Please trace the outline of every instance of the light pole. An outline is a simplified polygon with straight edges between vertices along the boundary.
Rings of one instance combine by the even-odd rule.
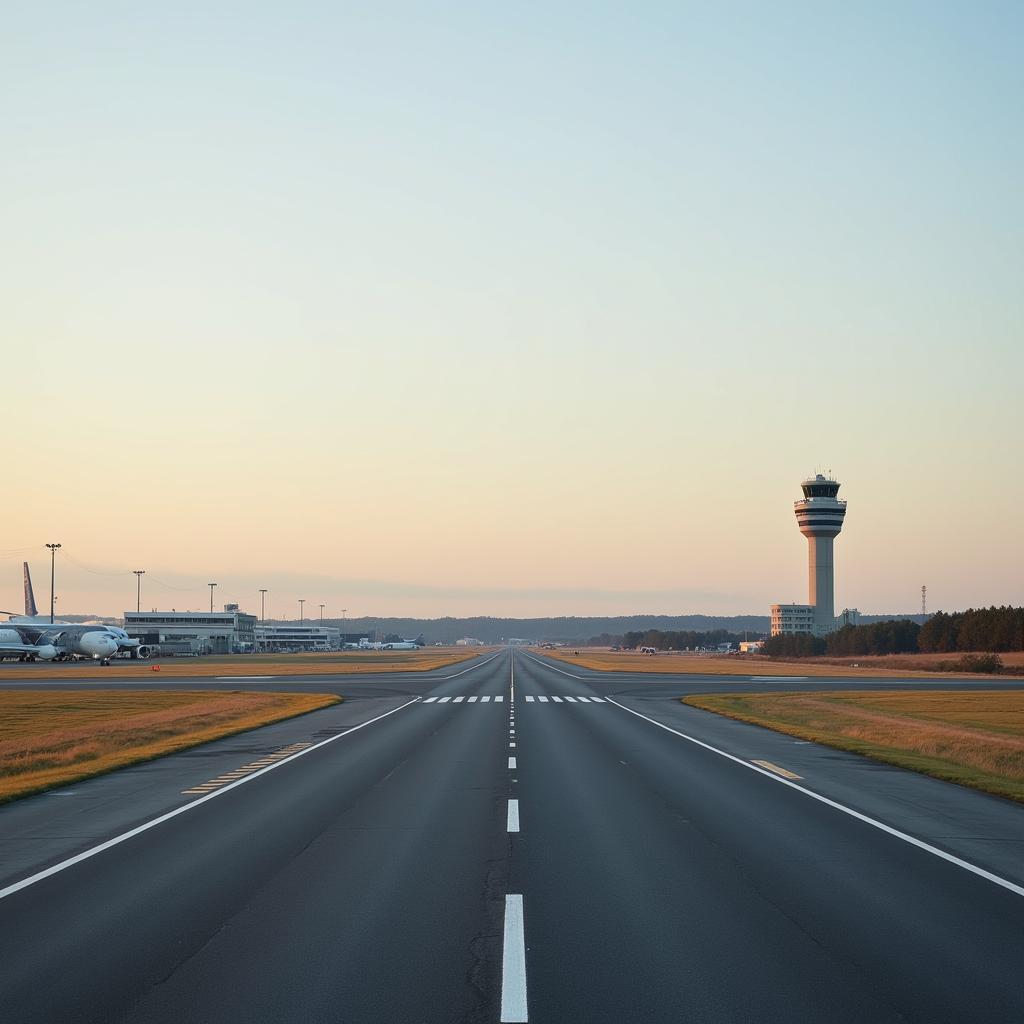
[[[260,588],[261,598],[261,623],[264,629],[264,649],[267,645],[265,630],[265,596],[267,592],[267,588]]]
[[[325,605],[322,603],[319,605],[320,609],[320,625],[323,626],[323,614]]]
[[[210,612],[212,613],[214,609],[214,589],[218,584],[215,582],[211,582],[207,584],[210,588]]]
[[[50,619],[50,623],[54,624],[54,611],[55,593],[54,589],[55,567],[55,551],[61,548],[61,543],[48,543],[45,545],[51,552],[51,596]]]
[[[300,625],[304,623],[304,607],[305,599],[299,599],[300,611]]]
[[[133,572],[137,577],[137,613],[141,611],[141,576],[145,574],[145,570],[133,570]]]

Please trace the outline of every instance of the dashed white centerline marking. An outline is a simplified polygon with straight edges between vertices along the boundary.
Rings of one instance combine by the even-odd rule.
[[[506,898],[503,945],[501,1012],[500,1024],[524,1024],[528,1021],[523,898],[522,894],[507,894]]]
[[[567,696],[563,699],[568,702],[575,702],[575,698],[571,696]]]
[[[455,703],[464,702],[465,698],[464,694],[453,698],[452,702]]]
[[[534,702],[535,698],[533,695],[527,695],[524,699],[528,702]]]
[[[498,695],[494,697],[494,701],[497,702],[503,702],[504,698],[503,695]]]
[[[516,799],[508,799],[507,824],[507,831],[511,833],[520,831],[519,810],[519,801]]]
[[[430,703],[435,701],[439,698],[435,697],[428,697],[424,699],[424,703]]]
[[[537,698],[539,702],[548,702],[548,697],[543,695],[541,695]]]
[[[577,696],[576,699],[577,700],[584,703],[589,702],[590,698],[582,696]]]
[[[508,769],[517,769],[517,758],[514,756],[510,756],[508,759]]]
[[[562,698],[561,697],[552,695],[550,699],[554,702],[562,702]]]
[[[490,695],[483,695],[485,696],[481,696],[480,701],[483,703],[488,702],[492,699]]]
[[[443,703],[447,702],[451,700],[451,697],[447,696],[442,697],[438,698],[438,703]]]
[[[509,749],[516,748],[516,742],[512,741],[513,742],[509,742]]]
[[[593,696],[591,696],[590,699],[593,703],[594,702],[600,703],[605,702],[605,699]]]

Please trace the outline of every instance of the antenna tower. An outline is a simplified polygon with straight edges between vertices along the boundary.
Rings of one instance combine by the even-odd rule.
[[[921,612],[922,616],[927,617],[926,604],[926,593],[927,589],[925,585],[922,585],[921,590]]]

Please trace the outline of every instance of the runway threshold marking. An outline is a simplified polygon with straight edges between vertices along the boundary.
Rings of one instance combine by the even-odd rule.
[[[683,739],[759,774],[778,784],[786,786],[808,797],[862,822],[906,843],[1020,896],[1024,896],[1024,887],[973,864],[885,823],[818,793],[746,760],[673,728],[628,707],[609,697],[608,701],[623,710]]]
[[[785,778],[798,780],[802,779],[802,777],[767,760],[759,760],[755,759],[751,762]]]
[[[230,783],[205,794],[111,839],[0,889],[1,900],[129,840],[258,778],[336,741],[392,715],[417,702],[419,698],[413,698],[398,707],[309,746]]]
[[[506,894],[503,945],[501,1011],[500,1024],[523,1024],[528,1021],[526,970],[526,955],[523,904],[523,894]]]

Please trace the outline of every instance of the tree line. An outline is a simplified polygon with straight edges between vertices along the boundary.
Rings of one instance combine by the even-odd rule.
[[[641,647],[651,647],[660,651],[693,649],[698,648],[713,648],[728,642],[736,646],[744,639],[743,635],[723,629],[716,629],[704,631],[667,631],[651,629],[644,631],[628,631],[621,637],[621,647],[631,650]]]
[[[857,626],[850,625],[823,637],[800,634],[784,634],[773,637],[765,642],[764,653],[776,657],[875,655],[910,653],[1001,652],[1024,650],[1024,607],[994,606],[987,609],[971,609],[955,613],[936,612],[922,626],[910,620],[892,620]]]

